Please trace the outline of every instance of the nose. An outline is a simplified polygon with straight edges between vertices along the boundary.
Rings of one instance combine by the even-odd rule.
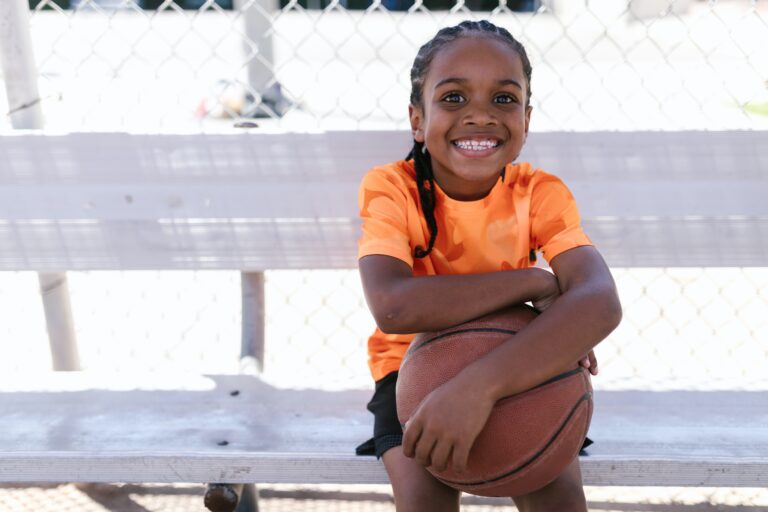
[[[464,118],[464,123],[468,125],[482,126],[495,125],[499,122],[489,106],[479,106],[474,106],[468,109]]]

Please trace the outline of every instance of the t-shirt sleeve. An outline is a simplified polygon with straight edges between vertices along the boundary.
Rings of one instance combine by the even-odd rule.
[[[580,246],[593,245],[581,227],[581,220],[575,200],[571,192],[559,178],[539,171],[541,173],[533,188],[531,198],[531,233],[533,245],[536,251],[541,251],[548,263],[561,252]]]
[[[358,258],[373,254],[391,256],[401,260],[413,268],[413,259],[409,242],[407,212],[408,205],[407,198],[407,189],[397,179],[382,169],[373,169],[364,177],[359,190],[359,206],[362,223],[362,234],[358,244]]]

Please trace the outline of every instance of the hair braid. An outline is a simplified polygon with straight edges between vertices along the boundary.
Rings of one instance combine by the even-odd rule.
[[[437,224],[434,212],[435,206],[435,187],[434,176],[431,163],[431,158],[427,151],[423,143],[414,141],[414,145],[407,158],[413,158],[416,175],[416,182],[422,209],[430,234],[427,249],[417,245],[413,253],[416,258],[422,258],[428,255],[434,246],[438,231]]]

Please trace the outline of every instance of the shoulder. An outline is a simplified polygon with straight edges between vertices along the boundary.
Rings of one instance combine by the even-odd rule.
[[[411,161],[398,161],[375,167],[369,170],[362,179],[359,190],[358,202],[363,216],[382,209],[389,211],[393,208],[404,211],[408,209],[410,204],[415,202],[418,192],[415,180],[415,173]],[[375,208],[371,208],[375,202]]]
[[[531,191],[536,188],[541,187],[561,186],[565,187],[565,185],[559,177],[534,166],[527,162],[522,162],[517,164],[509,164],[507,171],[507,175],[510,179],[510,186]]]
[[[400,160],[398,161],[374,167],[367,172],[362,180],[361,187],[371,189],[378,189],[382,188],[389,189],[395,188],[400,189],[404,192],[410,189],[416,189],[415,172],[411,161]]]
[[[530,163],[525,162],[511,165],[506,174],[510,177],[510,187],[514,188],[518,194],[530,196],[534,203],[543,199],[551,199],[563,201],[574,201],[573,196],[569,189],[560,177],[539,168],[535,168]]]

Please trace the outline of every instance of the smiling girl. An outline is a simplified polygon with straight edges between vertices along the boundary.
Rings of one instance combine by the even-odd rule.
[[[581,228],[575,200],[560,179],[526,163],[515,163],[527,136],[531,113],[531,66],[523,46],[505,30],[486,21],[466,22],[442,30],[419,50],[411,71],[410,121],[414,143],[407,159],[372,169],[361,183],[360,202],[363,232],[359,245],[359,268],[368,305],[379,327],[369,339],[369,365],[377,387],[368,408],[374,415],[374,439],[358,448],[358,453],[373,453],[382,458],[393,487],[398,512],[459,511],[459,492],[439,482],[425,468],[463,470],[470,449],[497,400],[531,388],[571,368],[575,360],[597,375],[597,365],[592,349],[618,325],[622,312],[608,267]],[[401,360],[416,332],[443,330],[506,307],[530,301],[542,314],[516,336],[516,343],[503,344],[426,397],[403,430],[396,417],[395,385]],[[529,495],[512,497],[520,511],[586,511],[578,458],[553,482]],[[534,267],[537,251],[543,254],[553,272]]]

